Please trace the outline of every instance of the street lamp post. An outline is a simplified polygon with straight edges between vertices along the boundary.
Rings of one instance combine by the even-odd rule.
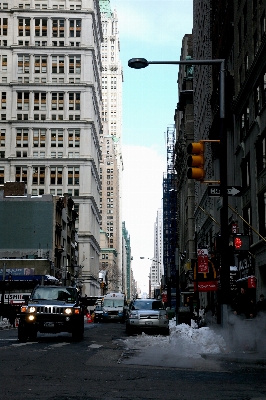
[[[221,322],[223,326],[227,326],[228,314],[227,307],[230,301],[230,265],[228,255],[229,240],[228,235],[228,204],[227,181],[227,139],[225,113],[225,59],[184,60],[176,61],[148,61],[143,58],[133,58],[128,61],[128,66],[135,69],[145,68],[151,64],[176,65],[220,65],[220,71],[219,102],[219,116],[220,130],[219,134],[220,144],[220,192],[222,200],[222,206],[220,210],[221,236],[221,245],[222,249],[221,254],[221,269],[220,273],[221,293]]]

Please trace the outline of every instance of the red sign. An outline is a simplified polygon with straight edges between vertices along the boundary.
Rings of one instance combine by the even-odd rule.
[[[249,289],[256,288],[257,286],[257,280],[255,276],[249,276],[248,279],[248,287]]]
[[[198,269],[198,273],[207,273],[209,272],[208,259],[208,250],[206,249],[198,249],[197,251]]]
[[[167,301],[167,293],[162,293],[162,302],[166,303]]]
[[[214,280],[212,281],[208,281],[194,282],[194,291],[205,292],[213,291],[217,291],[218,289],[218,281]]]

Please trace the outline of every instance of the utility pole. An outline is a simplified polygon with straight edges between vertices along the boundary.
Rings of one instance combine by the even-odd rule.
[[[5,290],[5,286],[6,270],[6,263],[3,263],[2,278],[2,292],[1,303],[2,309],[3,311],[4,304]]]

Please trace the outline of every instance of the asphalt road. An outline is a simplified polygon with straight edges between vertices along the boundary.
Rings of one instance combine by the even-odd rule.
[[[135,399],[204,400],[212,399],[221,400],[266,400],[266,367],[255,363],[237,362],[230,360],[222,360],[218,358],[202,359],[196,363],[191,363],[185,359],[170,362],[162,357],[158,360],[155,353],[149,354],[148,349],[142,353],[128,347],[124,341],[126,337],[124,324],[109,323],[105,324],[85,324],[85,336],[82,342],[73,343],[69,334],[50,335],[38,335],[37,342],[18,343],[16,329],[0,331],[0,398],[7,400],[43,399],[52,400],[92,400]]]

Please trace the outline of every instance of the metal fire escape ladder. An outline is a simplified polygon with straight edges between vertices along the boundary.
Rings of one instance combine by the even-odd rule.
[[[176,178],[177,178],[174,166],[175,135],[175,128],[173,124],[167,128],[167,171],[164,175],[163,184],[163,253],[164,273],[166,278],[168,295],[171,295],[169,289],[175,286],[175,276],[176,272],[175,259],[175,253],[177,245],[177,219],[176,221],[177,214],[176,191]]]

